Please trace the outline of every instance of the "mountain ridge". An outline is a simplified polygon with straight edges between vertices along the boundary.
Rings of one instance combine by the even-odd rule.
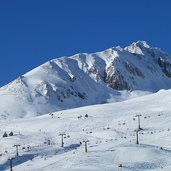
[[[87,53],[81,53],[68,57],[63,57],[51,60],[42,65],[19,77],[15,80],[0,89],[0,97],[1,101],[0,105],[1,113],[1,118],[16,117],[28,117],[71,108],[108,102],[125,100],[131,96],[132,92],[139,91],[143,94],[155,92],[161,89],[167,89],[171,88],[171,59],[169,55],[158,48],[152,48],[144,41],[137,41],[126,47],[125,48],[117,47],[110,48],[103,51],[89,54]]]

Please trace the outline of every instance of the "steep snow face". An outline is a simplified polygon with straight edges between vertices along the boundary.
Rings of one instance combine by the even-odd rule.
[[[0,106],[1,114],[0,118],[13,117],[26,117],[38,115],[59,110],[107,102],[125,100],[133,94],[135,95],[135,91],[148,92],[155,92],[161,89],[167,89],[171,88],[171,59],[169,55],[157,48],[151,48],[145,41],[138,41],[125,48],[117,47],[111,48],[104,51],[91,54],[84,53],[75,55],[70,57],[63,57],[52,60],[38,67],[22,76],[0,89]]]

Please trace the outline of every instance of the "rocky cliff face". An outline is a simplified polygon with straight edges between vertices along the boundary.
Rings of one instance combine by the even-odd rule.
[[[144,91],[155,92],[161,89],[167,89],[171,88],[171,57],[166,53],[157,48],[152,48],[143,41],[138,41],[125,48],[117,47],[111,48],[104,51],[91,54],[77,54],[73,56],[54,59],[38,67],[22,76],[0,89],[0,101],[1,119],[9,116],[20,117],[31,116],[38,115],[58,110],[82,106],[106,102],[110,101],[111,97],[115,100],[123,100],[122,94],[123,90],[129,94],[130,92],[138,90]]]

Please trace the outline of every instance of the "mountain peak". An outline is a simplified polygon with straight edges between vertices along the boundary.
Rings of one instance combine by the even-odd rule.
[[[155,48],[150,47],[145,41],[137,41],[125,48],[117,47],[110,48],[100,52],[92,53],[81,53],[68,57],[57,58],[48,62],[21,76],[16,80],[0,89],[0,101],[9,101],[0,105],[1,112],[0,116],[20,117],[38,115],[59,110],[89,105],[114,101],[119,101],[128,98],[131,92],[135,90],[147,92],[154,92],[163,89],[171,88],[171,61],[168,55]],[[123,93],[128,94],[123,96]]]
[[[138,40],[140,41],[134,42],[130,45],[126,47],[125,46],[125,50],[129,51],[131,53],[139,54],[144,55],[144,51],[145,49],[149,49],[150,47],[147,43],[146,41],[142,41]]]
[[[139,41],[132,43],[132,45],[136,45],[138,47],[150,48],[150,47],[146,41],[143,41],[139,40]]]

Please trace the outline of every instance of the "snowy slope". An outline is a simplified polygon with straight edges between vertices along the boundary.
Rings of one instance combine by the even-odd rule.
[[[0,108],[1,112],[0,117],[2,119],[9,118],[17,118],[35,116],[51,112],[83,106],[103,103],[115,101],[121,101],[133,97],[160,90],[161,89],[167,89],[171,88],[171,59],[169,55],[157,48],[152,48],[143,41],[138,41],[125,48],[117,47],[111,48],[104,51],[90,54],[85,53],[79,54],[69,57],[58,58],[50,61],[34,69],[5,86],[0,89]]]
[[[1,137],[6,130],[7,134],[11,131],[15,132],[13,137],[0,138],[0,171],[8,170],[9,166],[7,159],[10,157],[15,156],[15,151],[14,144],[20,144],[21,146],[19,150],[20,157],[14,159],[14,171],[47,171],[51,170],[70,171],[135,171],[139,171],[143,170],[148,171],[162,171],[160,170],[171,171],[171,127],[170,123],[171,119],[171,108],[170,104],[171,98],[171,90],[162,90],[156,93],[116,103],[102,104],[55,112],[53,118],[49,114],[32,118],[0,121],[0,137]],[[143,130],[139,132],[139,145],[135,144],[136,140],[134,130],[137,129],[137,121],[136,114],[141,114],[141,127]],[[64,140],[64,148],[60,147],[61,143],[61,139],[58,133],[66,133],[66,137]],[[89,140],[87,153],[84,152],[84,144],[80,145],[83,140]],[[50,139],[51,145],[44,144]],[[30,149],[21,149],[24,147],[30,147]],[[85,114],[89,114],[86,119]],[[122,165],[122,167],[117,166]]]

